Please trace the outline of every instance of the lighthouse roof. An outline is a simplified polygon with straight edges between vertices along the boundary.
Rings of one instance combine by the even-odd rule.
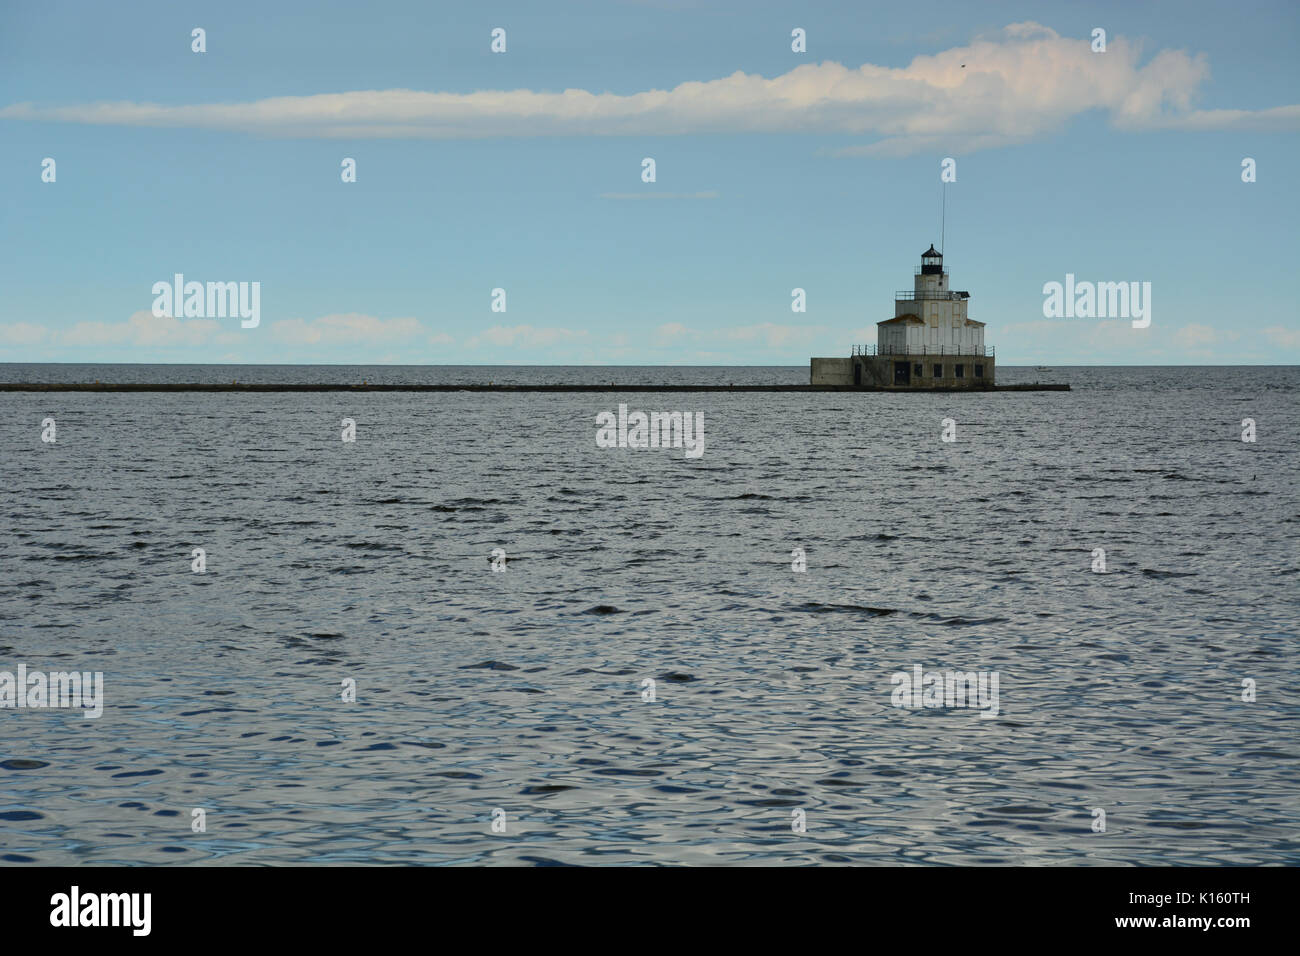
[[[923,252],[923,257],[942,257],[941,253],[935,250],[935,249],[932,243],[930,247],[924,254]]]

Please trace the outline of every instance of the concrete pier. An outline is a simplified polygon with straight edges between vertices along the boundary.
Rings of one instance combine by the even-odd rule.
[[[903,388],[864,386],[794,384],[750,385],[541,384],[431,384],[259,383],[97,383],[0,383],[0,392],[226,392],[236,393],[273,392],[589,392],[597,393],[624,392],[883,392],[887,393],[948,392],[1069,391],[1069,384],[1040,383],[975,387],[913,387]]]

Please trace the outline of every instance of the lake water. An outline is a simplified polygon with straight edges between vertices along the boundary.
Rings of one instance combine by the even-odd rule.
[[[540,394],[518,393],[0,394],[0,670],[103,672],[104,706],[98,720],[67,709],[0,709],[0,861],[13,864],[538,864],[1295,864],[1300,862],[1300,496],[1300,367],[998,369],[999,382],[1070,381],[1073,392],[977,394],[792,393]],[[0,381],[807,382],[807,368],[413,368],[0,365]],[[595,416],[624,402],[633,410],[704,413],[705,452],[597,448]],[[997,716],[971,707],[895,707],[893,675],[917,667],[998,674]],[[340,441],[341,419],[356,420],[356,442]],[[56,419],[56,442],[40,440],[44,418]],[[1257,441],[1242,442],[1244,418],[1255,420]],[[205,550],[206,572],[192,572],[193,549]],[[940,440],[945,417],[955,421],[956,442]],[[804,549],[807,571],[792,571],[793,550]],[[206,832],[191,829],[196,807],[206,812]]]

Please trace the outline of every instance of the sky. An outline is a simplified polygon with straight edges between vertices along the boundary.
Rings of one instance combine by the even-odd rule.
[[[800,365],[871,343],[931,243],[944,246],[945,264],[1002,365],[1294,364],[1300,361],[1300,301],[1290,287],[1300,253],[1300,4],[1240,2],[997,3],[533,2],[4,2],[0,23],[0,362]],[[260,283],[259,324],[245,329],[238,318],[154,316],[154,285],[180,272],[186,281]],[[1136,329],[1127,317],[1045,318],[1045,283],[1150,282],[1150,326]],[[944,159],[955,159],[955,182],[940,183]],[[356,182],[343,182],[343,159],[356,160]],[[655,160],[655,182],[643,182],[643,159]],[[793,289],[804,289],[805,312],[792,311]],[[496,28],[505,31],[505,53],[491,50]],[[794,29],[805,31],[806,51],[792,50]],[[204,29],[205,52],[194,52],[193,29]],[[1105,52],[1094,51],[1094,29],[1105,29]],[[1243,182],[1244,160],[1254,160],[1255,182]]]

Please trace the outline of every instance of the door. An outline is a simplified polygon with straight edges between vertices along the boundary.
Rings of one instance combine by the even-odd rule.
[[[910,361],[894,361],[894,385],[910,385],[910,377],[911,365]]]
[[[854,367],[853,384],[859,387],[862,383],[862,366],[860,362],[855,362]]]

